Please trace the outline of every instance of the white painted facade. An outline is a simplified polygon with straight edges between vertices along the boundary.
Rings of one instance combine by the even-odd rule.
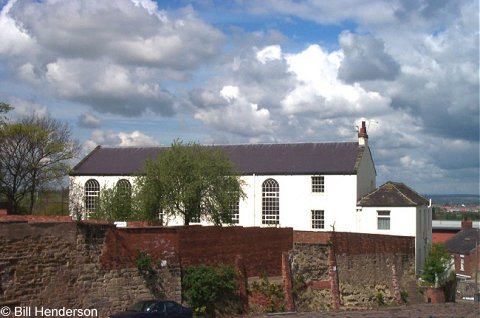
[[[239,226],[273,226],[262,224],[262,183],[268,179],[273,179],[279,183],[279,222],[278,227],[291,227],[296,230],[309,231],[331,231],[334,225],[336,231],[357,232],[354,215],[356,210],[357,197],[365,194],[374,189],[367,186],[375,182],[375,174],[374,169],[370,169],[370,176],[365,180],[361,180],[355,175],[324,175],[324,193],[312,192],[312,175],[256,175],[242,176],[246,198],[239,202]],[[99,181],[100,189],[111,188],[121,179],[128,179],[133,187],[135,183],[135,177],[115,176],[76,176],[70,178],[70,190],[77,195],[70,195],[70,207],[82,207],[84,200],[84,186],[88,180],[93,179]],[[324,229],[312,229],[311,210],[324,210]],[[182,225],[184,220],[178,219],[165,220],[170,225]],[[360,194],[358,188],[364,189]]]
[[[416,269],[418,274],[423,267],[427,252],[432,244],[432,210],[430,206],[422,205],[424,206],[392,207],[358,207],[356,212],[357,232],[390,235],[415,237],[415,241]],[[389,211],[389,229],[379,229],[378,220],[379,216],[378,211]]]

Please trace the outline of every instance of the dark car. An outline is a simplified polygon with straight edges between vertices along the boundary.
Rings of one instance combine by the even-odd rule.
[[[146,301],[141,301],[129,307],[123,312],[116,313],[109,316],[109,318],[162,318],[166,317],[171,318],[193,318],[193,313],[191,309],[183,306],[173,301],[165,300],[144,300]]]

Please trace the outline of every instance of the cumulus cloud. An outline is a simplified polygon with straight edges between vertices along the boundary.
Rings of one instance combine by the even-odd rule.
[[[383,42],[370,36],[361,36],[353,34],[349,32],[343,32],[340,36],[339,41],[344,54],[344,58],[338,71],[338,77],[343,80],[350,83],[371,80],[393,80],[398,74],[401,66],[386,52]]]
[[[269,61],[279,60],[282,58],[282,54],[281,47],[278,45],[274,45],[266,47],[265,48],[257,52],[256,56],[259,61],[263,64],[265,64]]]
[[[146,135],[140,131],[126,132],[107,131],[99,130],[94,130],[91,134],[91,138],[87,141],[85,145],[91,149],[97,145],[109,146],[122,147],[133,147],[133,146],[137,147],[158,146],[159,144],[153,137]]]
[[[49,116],[48,109],[46,106],[39,103],[34,102],[15,97],[11,97],[8,101],[10,105],[15,108],[11,111],[11,116],[8,117],[18,118],[25,117],[33,115],[39,117],[45,117]]]
[[[9,1],[2,9],[0,16],[0,50],[11,72],[16,73],[19,79],[52,90],[60,97],[90,105],[100,111],[128,115],[141,115],[146,109],[162,115],[172,115],[175,111],[171,93],[161,84],[166,79],[187,79],[193,71],[217,55],[223,38],[222,33],[199,18],[190,7],[169,12],[159,9],[154,1],[132,1],[126,0],[101,2],[84,0],[64,1]]]
[[[220,96],[224,99],[224,106],[219,109],[204,109],[200,110],[195,114],[195,118],[207,124],[215,126],[218,129],[245,136],[254,136],[271,133],[273,124],[270,118],[270,113],[266,108],[261,108],[256,104],[249,102],[245,97],[241,96],[238,87],[232,86],[224,86],[220,92]]]
[[[286,58],[290,68],[290,71],[296,75],[297,79],[296,87],[288,94],[282,102],[283,110],[288,114],[310,114],[314,113],[321,118],[327,118],[357,115],[364,116],[379,115],[388,111],[390,101],[388,97],[382,96],[379,92],[366,90],[358,84],[350,85],[343,84],[338,78],[337,74],[340,66],[345,55],[340,51],[336,51],[328,53],[317,45],[313,45],[298,54],[291,54]]]
[[[74,119],[93,129],[99,123],[86,115],[108,113],[124,116],[148,116],[152,123],[162,115],[162,127],[175,127],[168,135],[182,134],[226,142],[352,141],[356,139],[356,126],[366,119],[380,184],[388,180],[404,181],[424,192],[441,192],[449,181],[460,189],[475,189],[478,193],[479,153],[478,2],[470,0],[423,2],[379,0],[300,1],[292,0],[239,1],[229,5],[214,3],[222,8],[222,18],[206,22],[219,10],[209,1],[196,2],[189,7],[178,9],[177,4],[162,9],[162,3],[148,0],[90,1],[7,1],[0,13],[0,96],[27,87],[25,96],[45,95],[60,109],[85,104],[94,109],[75,110]],[[130,145],[155,143],[129,120],[130,132],[96,130],[86,144]],[[188,128],[186,133],[176,127]],[[336,35],[330,39],[332,29]]]
[[[45,76],[46,80],[59,96],[75,101],[96,105],[96,111],[129,115],[140,115],[147,109],[163,115],[172,115],[174,111],[174,104],[172,95],[167,91],[161,88],[158,83],[146,81],[144,72],[135,70],[124,66],[106,64],[101,61],[87,61],[82,59],[72,60],[61,59],[47,65]]]
[[[90,113],[83,113],[85,114],[81,114],[78,120],[78,124],[80,127],[87,128],[99,128],[101,125],[101,120],[96,116]]]

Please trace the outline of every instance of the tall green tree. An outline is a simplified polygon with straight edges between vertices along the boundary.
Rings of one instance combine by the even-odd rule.
[[[170,147],[163,150],[156,159],[147,161],[142,175],[138,177],[136,183],[138,187],[137,199],[139,200],[141,208],[146,212],[147,219],[155,219],[161,211],[165,217],[179,217],[183,219],[185,225],[198,220],[205,220],[218,225],[232,223],[232,206],[237,203],[239,199],[245,196],[242,187],[242,182],[231,160],[218,148],[200,145],[195,143],[184,143],[176,140]]]
[[[118,184],[113,187],[101,189],[101,193],[96,210],[89,215],[89,218],[110,221],[129,221],[142,219],[141,215],[137,215],[137,210],[134,209],[131,189],[119,186]]]
[[[7,124],[0,128],[0,171],[1,175],[0,184],[0,192],[4,194],[8,201],[13,214],[20,212],[20,204],[27,196],[30,200],[28,208],[29,213],[33,211],[36,194],[39,190],[66,176],[70,168],[69,161],[77,156],[79,151],[79,144],[71,139],[71,131],[68,125],[57,120],[47,117],[37,117],[33,115],[24,118],[17,122]]]

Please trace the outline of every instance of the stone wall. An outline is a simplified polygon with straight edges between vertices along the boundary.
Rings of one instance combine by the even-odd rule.
[[[105,317],[108,313],[121,310],[139,299],[166,298],[181,301],[181,281],[182,269],[189,266],[206,265],[214,266],[224,264],[235,265],[236,256],[243,256],[246,277],[259,276],[264,273],[269,276],[282,275],[282,252],[291,250],[293,243],[293,229],[225,227],[207,227],[197,226],[165,228],[161,227],[127,228],[118,229],[111,224],[103,223],[68,222],[36,223],[31,218],[30,222],[14,220],[0,222],[0,305],[59,308],[84,309],[90,308],[98,310],[101,317]]]
[[[97,225],[67,222],[69,223],[0,223],[0,303],[12,306],[44,306],[48,308],[97,309],[100,317],[106,317],[109,312],[122,310],[136,300],[158,296],[153,293],[145,277],[133,266],[128,267],[106,268],[102,266],[100,260],[106,236],[114,227],[107,225]],[[167,297],[180,300],[180,278],[175,273],[176,268],[172,267],[173,275],[159,275],[159,277],[170,279],[169,283],[155,282],[155,286],[167,286],[162,291]],[[171,272],[168,268],[163,271]]]
[[[282,253],[288,250],[297,311],[328,310],[332,306],[331,278],[328,271],[328,259],[330,248],[334,247],[342,307],[376,305],[378,294],[382,294],[386,303],[394,300],[392,266],[396,269],[400,290],[407,290],[411,284],[415,287],[414,264],[414,238],[348,233],[295,232],[290,228],[205,227],[197,226],[164,228],[160,227],[147,227],[117,229],[112,224],[93,224],[78,222],[32,223],[13,221],[0,222],[0,305],[23,306],[44,306],[52,308],[97,309],[101,318],[111,312],[121,310],[138,299],[163,297],[181,301],[181,271],[188,266],[229,264],[234,265],[239,256],[243,258],[244,277],[282,277]],[[143,265],[143,270],[138,270],[139,260]]]
[[[407,237],[337,232],[295,232],[294,236],[295,240],[294,248],[290,255],[292,270],[293,280],[297,282],[297,310],[305,311],[324,310],[332,308],[332,295],[328,267],[328,257],[330,247],[335,249],[336,270],[338,275],[341,306],[345,308],[352,307],[370,307],[379,305],[382,300],[387,304],[397,301],[394,297],[394,281],[392,265],[395,269],[399,291],[408,292],[411,300],[418,299],[415,287],[415,269],[414,238]]]

